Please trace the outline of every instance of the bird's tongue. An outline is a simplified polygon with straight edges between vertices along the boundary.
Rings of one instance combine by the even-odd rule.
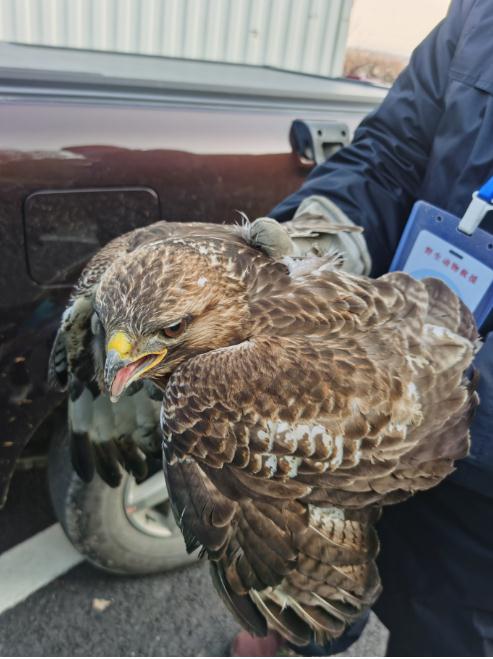
[[[119,397],[125,388],[126,385],[132,376],[138,368],[142,365],[143,359],[135,361],[120,369],[117,373],[113,381],[111,388],[111,396],[115,398]]]

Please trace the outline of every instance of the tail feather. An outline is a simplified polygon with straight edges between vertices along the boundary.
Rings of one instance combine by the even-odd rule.
[[[218,593],[228,609],[243,627],[250,633],[259,636],[265,636],[267,633],[267,625],[265,619],[261,614],[248,595],[239,595],[233,591],[225,576],[222,563],[217,561],[211,561],[210,566],[212,581]]]
[[[253,601],[266,620],[269,628],[273,629],[293,644],[301,646],[308,644],[311,638],[311,631],[309,625],[305,622],[290,608],[283,608],[273,601],[265,596],[264,592],[251,591],[251,597]]]
[[[448,329],[452,331],[474,343],[479,340],[479,335],[473,314],[460,298],[441,280],[434,278],[424,278],[422,281],[426,287],[429,301],[426,322],[432,324]]]

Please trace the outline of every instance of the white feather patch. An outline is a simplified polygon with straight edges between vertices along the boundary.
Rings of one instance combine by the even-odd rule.
[[[335,438],[335,453],[330,462],[331,469],[337,469],[341,464],[343,460],[344,440],[343,435],[337,435]]]
[[[269,471],[269,477],[275,475],[275,474],[277,470],[277,458],[275,455],[271,455],[265,460],[264,465]]]

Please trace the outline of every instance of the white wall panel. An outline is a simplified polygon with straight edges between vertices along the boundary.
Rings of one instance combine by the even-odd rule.
[[[323,75],[336,76],[341,75],[352,0],[0,0],[0,40],[23,43],[165,56],[270,66]]]

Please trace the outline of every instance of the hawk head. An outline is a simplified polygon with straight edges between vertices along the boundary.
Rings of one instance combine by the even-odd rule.
[[[104,383],[114,403],[132,382],[145,377],[161,384],[177,366],[193,355],[240,342],[249,336],[249,316],[245,284],[237,263],[238,245],[216,240],[183,241],[170,239],[142,246],[118,259],[103,275],[95,295],[95,310],[104,328],[106,340],[106,357],[104,371]]]

